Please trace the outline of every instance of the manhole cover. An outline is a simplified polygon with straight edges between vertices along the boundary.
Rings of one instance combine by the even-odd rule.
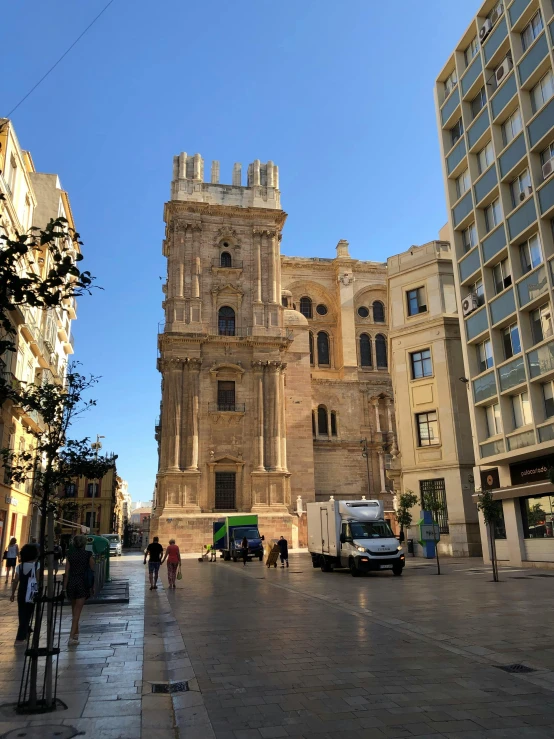
[[[61,726],[51,725],[39,725],[14,729],[0,736],[0,739],[70,739],[80,733],[75,727],[59,725]]]
[[[514,663],[509,665],[497,666],[499,670],[500,669],[506,672],[513,674],[518,674],[531,673],[536,671],[536,670],[527,666],[518,663]]]
[[[152,683],[152,693],[169,693],[171,694],[188,691],[188,683],[186,680],[181,682],[169,683]]]

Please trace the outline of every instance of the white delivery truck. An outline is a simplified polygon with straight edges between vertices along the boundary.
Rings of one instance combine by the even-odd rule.
[[[307,503],[308,546],[314,568],[319,566],[325,573],[335,568],[349,568],[352,575],[357,576],[370,571],[391,570],[395,576],[401,576],[406,561],[402,548],[384,518],[384,505],[382,501],[374,500],[361,500],[347,501],[331,499],[325,502]]]

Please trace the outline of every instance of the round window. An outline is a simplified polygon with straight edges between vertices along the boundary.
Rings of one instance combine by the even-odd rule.
[[[223,247],[227,248],[229,246],[228,242],[224,242],[223,245]]]
[[[327,307],[323,304],[319,304],[316,308],[316,312],[320,315],[322,316],[326,315],[328,311]]]
[[[358,315],[363,318],[367,318],[369,315],[369,310],[366,306],[362,306],[358,308]]]

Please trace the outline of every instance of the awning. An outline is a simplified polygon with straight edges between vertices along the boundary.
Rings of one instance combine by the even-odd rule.
[[[544,481],[522,485],[512,486],[492,490],[493,498],[499,500],[528,496],[535,497],[543,495],[554,495],[554,485],[549,481]],[[472,497],[478,498],[481,493],[474,493]]]

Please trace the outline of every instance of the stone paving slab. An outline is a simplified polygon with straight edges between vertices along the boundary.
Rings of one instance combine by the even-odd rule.
[[[67,643],[71,622],[70,606],[66,605],[63,610],[61,648],[59,663],[58,697],[68,705],[68,710],[32,717],[20,716],[4,710],[0,712],[0,734],[25,726],[58,725],[74,726],[84,737],[92,739],[136,739],[140,738],[144,623],[144,569],[141,555],[130,555],[111,563],[113,576],[129,579],[129,604],[89,605],[83,610],[80,627],[80,645],[70,647]],[[2,705],[17,701],[24,657],[22,648],[14,648],[13,643],[17,629],[17,605],[9,602],[10,589],[2,583],[0,587],[0,692]]]
[[[416,559],[401,579],[383,574],[354,580],[346,573],[323,573],[312,568],[307,554],[292,555],[290,570],[269,570],[255,562],[245,568],[229,563],[183,563],[184,577],[175,591],[163,591],[163,620],[181,645],[165,605],[166,599],[180,631],[187,658],[198,681],[203,708],[194,719],[193,706],[180,698],[173,706],[177,731],[198,728],[197,736],[202,737],[202,727],[211,724],[216,739],[246,739],[266,737],[357,737],[462,737],[468,739],[517,736],[532,739],[554,737],[554,680],[548,636],[554,597],[541,580],[516,581],[511,571],[501,572],[502,584],[490,583],[490,571],[479,562],[465,560],[442,563],[445,574],[438,578],[429,564]],[[496,668],[507,655],[530,664],[539,671],[527,676],[509,675]],[[146,594],[147,604],[160,601],[160,591]],[[179,664],[176,671],[190,669]]]

